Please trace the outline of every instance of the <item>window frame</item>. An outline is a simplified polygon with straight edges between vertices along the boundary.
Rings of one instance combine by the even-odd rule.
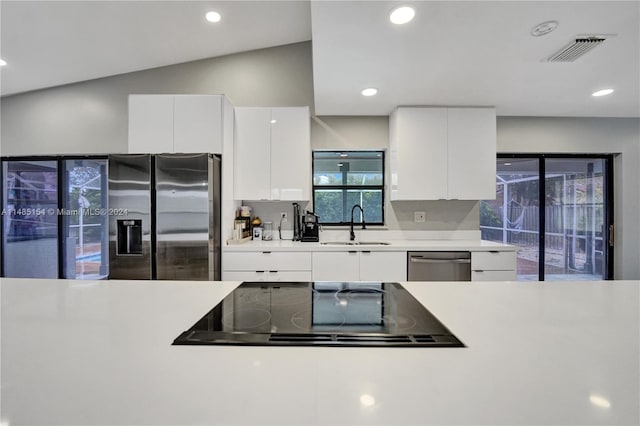
[[[384,149],[358,150],[318,149],[320,150],[312,150],[312,201],[312,205],[315,212],[316,190],[339,190],[343,191],[346,200],[346,192],[350,190],[380,190],[381,194],[381,222],[371,222],[366,219],[366,211],[365,214],[365,224],[368,226],[385,226],[385,205],[386,199],[385,195],[386,177],[386,154]],[[380,159],[382,167],[382,181],[381,185],[315,185],[315,154],[319,152],[352,153],[370,153],[381,154]],[[325,226],[347,226],[351,224],[348,221],[336,222],[322,222],[321,220],[320,225]],[[359,224],[362,222],[354,222],[354,224]]]

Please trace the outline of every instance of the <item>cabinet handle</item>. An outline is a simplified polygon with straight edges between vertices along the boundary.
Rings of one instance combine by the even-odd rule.
[[[353,254],[357,253],[357,251],[348,251],[348,253]]]
[[[268,272],[273,273],[278,273],[278,271],[276,270],[271,270]]]
[[[474,272],[482,273],[486,271],[483,270],[474,270]]]
[[[451,263],[466,264],[470,263],[470,259],[433,259],[417,257],[411,257],[410,260],[411,263],[423,263],[444,264]]]
[[[366,253],[369,254],[372,252],[370,251],[362,251],[362,253]]]
[[[259,274],[264,273],[266,272],[263,270],[259,270],[261,271],[256,271],[256,273],[261,273]]]
[[[266,254],[271,254],[271,251],[264,251],[261,253]]]
[[[489,253],[497,254],[501,252],[497,250],[490,250]]]

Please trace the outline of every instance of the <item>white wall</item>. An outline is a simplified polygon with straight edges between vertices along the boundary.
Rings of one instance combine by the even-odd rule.
[[[615,232],[614,273],[616,279],[640,279],[640,119],[630,118],[555,118],[533,117],[498,117],[498,153],[606,153],[618,154],[614,161],[614,216]]]
[[[127,149],[127,100],[129,94],[225,94],[235,106],[313,106],[312,60],[310,42],[299,43],[174,65],[5,97],[0,101],[2,105],[0,151],[3,155],[83,154],[124,153]]]

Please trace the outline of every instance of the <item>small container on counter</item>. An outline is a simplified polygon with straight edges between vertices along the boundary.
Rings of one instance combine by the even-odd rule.
[[[269,221],[263,223],[263,230],[262,239],[266,241],[271,241],[273,238],[273,223]]]

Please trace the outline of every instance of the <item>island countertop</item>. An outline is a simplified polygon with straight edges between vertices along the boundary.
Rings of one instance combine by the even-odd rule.
[[[234,282],[116,281],[77,281],[22,279],[1,279],[1,424],[118,425],[301,424],[352,424],[580,425],[585,424],[640,425],[640,281],[516,283],[512,282],[452,283],[401,283],[466,344],[467,348],[402,348],[171,346],[171,342],[240,283]]]

